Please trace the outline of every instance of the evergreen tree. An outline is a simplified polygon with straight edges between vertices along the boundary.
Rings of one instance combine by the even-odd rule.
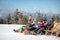
[[[18,9],[15,10],[17,11],[15,11],[13,16],[12,17],[12,23],[17,24],[18,22],[18,12],[19,14]]]
[[[0,16],[0,24],[3,24],[3,20]]]
[[[6,18],[6,24],[10,24],[11,17],[9,13]]]
[[[21,22],[22,24],[26,24],[27,22],[27,16],[23,14],[22,14],[21,18]]]
[[[40,13],[41,12],[36,12],[36,20],[41,21],[42,19]]]

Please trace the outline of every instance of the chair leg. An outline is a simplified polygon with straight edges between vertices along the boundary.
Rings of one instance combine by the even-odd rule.
[[[56,33],[56,37],[58,37],[59,33],[57,31]]]
[[[46,31],[45,35],[47,35],[49,33]]]
[[[52,32],[53,35],[56,35],[56,32]]]

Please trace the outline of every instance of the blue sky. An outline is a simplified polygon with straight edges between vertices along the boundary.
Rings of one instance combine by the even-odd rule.
[[[0,0],[0,12],[1,10],[6,11],[7,9],[8,12],[13,11],[17,8],[19,9],[19,11],[34,12],[41,10],[40,11],[40,12],[45,13],[51,12],[56,13],[60,13],[60,0]]]

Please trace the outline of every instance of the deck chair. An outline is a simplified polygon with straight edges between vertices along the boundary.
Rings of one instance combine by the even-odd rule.
[[[56,36],[59,36],[60,32],[60,22],[59,24],[55,29],[55,30],[52,31],[55,32],[56,32]]]
[[[45,31],[45,35],[46,35],[50,32],[53,33],[55,31],[53,31],[58,25],[58,23],[54,23],[53,29],[52,27],[51,30],[43,30]]]

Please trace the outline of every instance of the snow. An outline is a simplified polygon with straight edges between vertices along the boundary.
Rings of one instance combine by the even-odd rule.
[[[51,35],[25,35],[22,33],[16,33],[12,30],[17,28],[18,28],[18,27],[23,25],[13,24],[8,24],[10,25],[6,24],[0,24],[0,40],[60,40],[60,37],[58,37]]]

